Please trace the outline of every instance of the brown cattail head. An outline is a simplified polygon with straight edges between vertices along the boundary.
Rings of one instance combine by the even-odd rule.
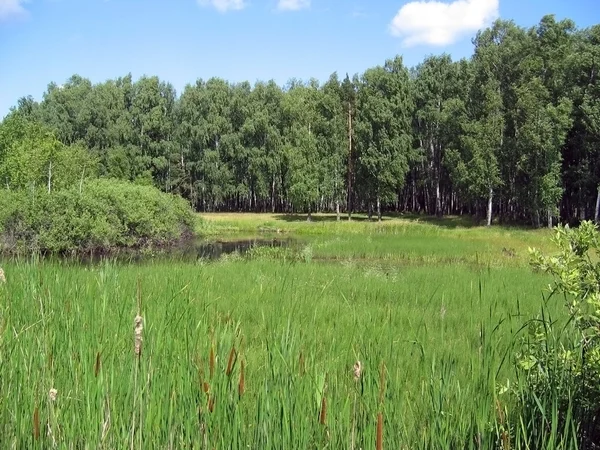
[[[327,396],[323,395],[321,403],[320,415],[319,416],[319,421],[321,425],[326,425],[327,411],[327,402],[326,397]]]
[[[204,382],[203,385],[203,390],[205,394],[208,394],[210,389],[210,386],[208,382]]]
[[[214,396],[210,396],[208,400],[208,409],[211,414],[214,410]]]
[[[244,374],[245,367],[243,359],[241,362],[240,373],[239,381],[238,386],[238,393],[240,398],[242,397],[245,391],[245,372]]]
[[[383,448],[383,414],[380,412],[378,415],[377,421],[376,442],[376,450],[382,450]]]
[[[35,440],[38,440],[40,435],[40,427],[39,410],[37,406],[34,410],[33,417],[33,435]]]
[[[209,360],[209,372],[210,378],[212,378],[214,374],[215,364],[215,360],[214,347],[211,345]]]
[[[353,373],[354,379],[357,383],[360,379],[362,374],[362,364],[360,360],[357,360],[354,365],[353,368]]]
[[[143,327],[143,319],[140,315],[136,315],[134,322],[134,347],[135,355],[139,358],[142,352],[142,343],[143,337],[142,339]]]
[[[96,359],[95,363],[94,370],[95,377],[97,377],[100,371],[101,365],[100,352],[97,352]]]
[[[232,347],[231,351],[230,351],[226,372],[226,376],[230,376],[233,370],[233,366],[235,362],[237,354],[236,353],[235,347]]]
[[[1,283],[5,283],[6,281],[6,279],[4,271],[1,267],[0,269],[0,281]]]
[[[56,401],[58,392],[55,388],[51,388],[48,395],[51,402],[55,402]]]

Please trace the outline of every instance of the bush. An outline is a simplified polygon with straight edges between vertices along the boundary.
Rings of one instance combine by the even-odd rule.
[[[54,252],[73,250],[82,251],[168,245],[192,233],[194,224],[192,211],[186,201],[179,197],[163,193],[154,187],[137,185],[128,182],[109,179],[95,179],[70,188],[49,193],[42,190],[14,191],[0,191],[0,226],[1,246],[3,250],[36,250]]]
[[[589,449],[598,448],[600,440],[600,347],[600,245],[598,232],[594,224],[588,221],[582,223],[577,230],[559,226],[553,239],[559,250],[556,256],[543,256],[538,250],[532,250],[532,263],[535,268],[552,275],[554,279],[550,300],[560,295],[564,301],[568,316],[563,320],[554,320],[545,314],[528,324],[527,335],[517,356],[517,368],[520,381],[516,390],[520,422],[527,428],[526,446],[534,449],[549,444],[553,447]]]

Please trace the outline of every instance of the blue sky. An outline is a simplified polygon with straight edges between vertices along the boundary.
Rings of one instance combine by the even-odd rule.
[[[49,82],[61,83],[75,73],[97,82],[131,73],[136,78],[144,74],[155,75],[173,83],[178,92],[198,78],[221,77],[231,81],[250,81],[274,79],[281,85],[292,77],[325,79],[333,72],[355,74],[398,54],[402,55],[407,66],[417,65],[426,55],[447,52],[457,59],[472,53],[471,38],[478,29],[486,26],[497,17],[515,20],[519,25],[532,26],[545,14],[554,14],[559,18],[572,18],[580,28],[600,23],[600,0],[445,0],[433,1],[383,0],[0,0],[0,117],[4,116],[20,96],[31,95],[39,101]]]

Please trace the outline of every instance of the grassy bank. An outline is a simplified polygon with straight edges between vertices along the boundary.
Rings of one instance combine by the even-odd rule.
[[[430,265],[463,264],[500,267],[504,266],[515,267],[527,266],[529,262],[528,249],[533,246],[549,252],[552,248],[549,230],[535,230],[523,228],[494,226],[490,228],[479,226],[463,218],[438,219],[425,217],[417,218],[387,217],[380,223],[367,220],[366,216],[354,216],[353,221],[336,221],[335,215],[327,214],[313,215],[313,222],[308,223],[303,215],[291,216],[275,214],[255,214],[213,213],[197,215],[197,233],[208,238],[225,236],[233,239],[264,234],[271,236],[294,236],[309,245],[312,253],[317,259],[347,261],[383,262]]]

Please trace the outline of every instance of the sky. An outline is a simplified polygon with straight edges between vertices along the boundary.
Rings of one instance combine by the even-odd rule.
[[[581,28],[600,23],[600,0],[248,0],[0,0],[0,117],[5,116],[20,97],[30,95],[39,101],[50,82],[61,84],[75,73],[97,83],[131,73],[135,80],[143,75],[155,75],[172,83],[179,93],[198,78],[220,77],[232,82],[274,79],[281,86],[292,78],[326,80],[333,71],[340,75],[360,73],[400,54],[407,66],[415,66],[428,55],[446,53],[457,59],[471,56],[473,48],[471,39],[479,29],[487,27],[497,18],[510,19],[525,27],[534,26],[545,14],[555,14],[557,19],[570,18]]]

